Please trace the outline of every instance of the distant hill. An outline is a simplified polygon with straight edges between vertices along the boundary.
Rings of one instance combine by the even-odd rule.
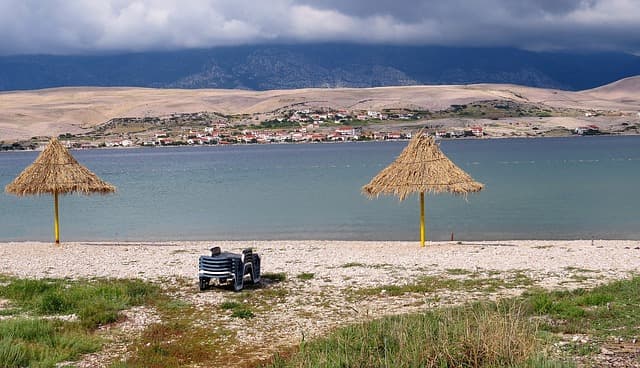
[[[640,76],[636,76],[623,79],[603,86],[588,90],[582,92],[585,94],[595,95],[609,100],[620,99],[624,100],[624,101],[636,98],[640,95]]]
[[[505,83],[536,87],[578,90],[593,88],[623,78],[640,74],[640,57],[619,53],[582,53],[534,52],[505,48],[467,48],[323,44],[282,46],[274,45],[223,47],[201,50],[82,56],[52,56],[44,55],[0,57],[0,90],[21,90],[68,86],[119,86],[169,88],[214,88],[258,90],[335,87],[368,87],[431,84]]]
[[[514,121],[507,119],[495,120],[491,116],[495,109],[516,111],[516,116],[534,118],[536,126],[545,126],[550,129],[560,126],[568,129],[596,123],[602,127],[624,124],[640,132],[640,77],[626,79],[598,88],[576,92],[520,86],[511,84],[482,84],[435,86],[403,86],[368,88],[315,88],[260,91],[209,89],[164,89],[117,87],[71,87],[0,93],[0,142],[66,133],[81,134],[113,118],[144,118],[208,112],[224,115],[234,115],[239,119],[249,119],[253,123],[275,119],[288,111],[302,109],[326,109],[356,111],[412,110],[417,111],[443,111],[456,106],[469,110],[452,118],[470,118],[492,127],[498,123],[508,126]],[[586,112],[596,113],[599,117],[585,117]]]

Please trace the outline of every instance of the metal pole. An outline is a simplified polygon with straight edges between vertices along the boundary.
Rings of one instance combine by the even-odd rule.
[[[420,206],[421,210],[420,215],[420,229],[421,243],[421,247],[425,247],[425,220],[424,199],[424,192],[420,192]]]
[[[58,193],[54,191],[54,228],[55,244],[59,245],[60,241],[59,240],[59,228],[58,207]]]

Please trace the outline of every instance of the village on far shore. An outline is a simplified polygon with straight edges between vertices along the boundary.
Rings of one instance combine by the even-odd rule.
[[[115,118],[81,133],[64,133],[57,136],[67,148],[82,149],[122,147],[152,147],[159,146],[292,143],[306,143],[403,140],[411,138],[412,134],[421,129],[438,139],[528,137],[616,134],[640,134],[640,113],[624,114],[618,112],[574,110],[570,109],[544,109],[524,110],[519,106],[501,104],[495,101],[483,101],[464,105],[452,105],[449,109],[435,112],[402,109],[377,111],[369,110],[336,110],[329,108],[303,108],[268,114],[226,115],[214,112],[178,113],[155,117],[131,117]],[[29,140],[13,142],[0,142],[0,151],[40,149],[48,142],[48,137],[33,137]],[[569,127],[553,120],[570,119],[575,127]],[[604,130],[597,122],[609,122]]]

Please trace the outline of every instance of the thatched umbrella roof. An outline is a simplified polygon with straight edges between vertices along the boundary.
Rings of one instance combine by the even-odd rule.
[[[79,164],[68,151],[56,138],[52,138],[50,142],[31,165],[26,168],[14,181],[5,187],[5,191],[19,196],[30,195],[52,194],[54,198],[54,230],[55,244],[59,243],[58,195],[63,194],[76,193],[89,194],[93,193],[104,194],[115,192],[116,188],[112,185],[104,181],[85,167]]]
[[[457,195],[464,195],[468,193],[480,191],[484,185],[477,182],[445,156],[433,139],[429,137],[421,131],[415,135],[408,145],[401,153],[394,162],[384,169],[362,188],[363,193],[370,197],[376,197],[382,194],[390,194],[398,196],[401,201],[409,195],[413,193],[438,193],[447,192]]]
[[[5,191],[20,196],[29,195],[78,193],[87,194],[95,193],[104,194],[115,192],[116,188],[112,185],[102,180],[96,175],[85,167],[78,163],[68,151],[56,138],[52,138],[50,142],[33,163],[28,167],[11,183],[5,187]]]

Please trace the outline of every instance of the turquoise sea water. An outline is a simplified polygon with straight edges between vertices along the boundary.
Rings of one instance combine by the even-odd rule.
[[[61,241],[276,239],[412,240],[418,239],[419,210],[417,195],[400,202],[393,196],[370,200],[361,195],[360,188],[399,154],[408,142],[229,146],[72,151],[73,155],[84,165],[118,187],[117,194],[105,196],[64,195],[60,200]],[[442,195],[426,196],[427,239],[448,240],[452,231],[458,240],[537,239],[640,239],[640,137],[570,138],[441,141],[441,148],[452,160],[486,186],[482,192],[464,198]],[[0,241],[52,239],[53,201],[51,196],[20,198],[2,192],[0,196]],[[2,188],[35,159],[37,152],[10,152],[0,154],[0,184]]]

